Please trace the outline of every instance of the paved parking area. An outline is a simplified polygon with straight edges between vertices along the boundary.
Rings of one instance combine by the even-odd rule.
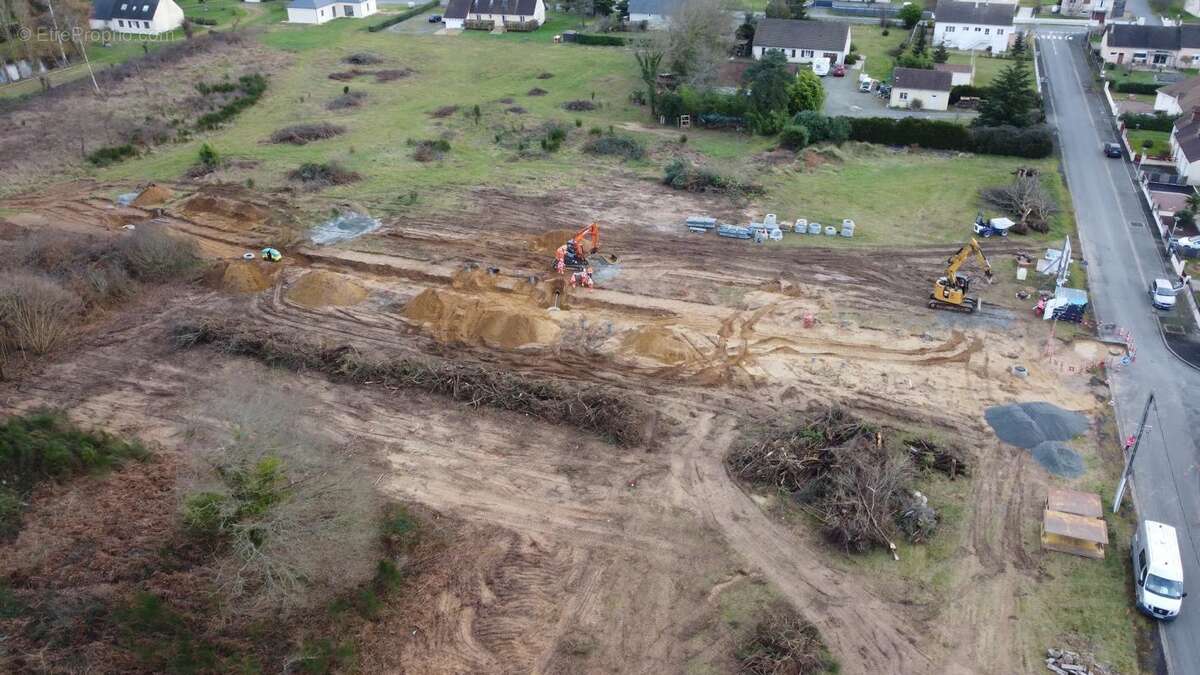
[[[436,33],[444,28],[443,22],[431,23],[427,20],[432,14],[443,14],[444,8],[439,8],[414,17],[388,28],[388,32],[426,35]],[[393,8],[402,11],[407,4],[402,2],[391,3],[384,2],[380,4],[387,4]]]
[[[840,115],[855,117],[920,117],[968,122],[976,116],[976,112],[951,109],[946,112],[922,111],[918,112],[888,108],[886,100],[879,97],[874,93],[865,93],[858,91],[858,77],[861,71],[857,69],[849,69],[845,77],[828,76],[822,79],[826,91],[825,114],[833,116]]]

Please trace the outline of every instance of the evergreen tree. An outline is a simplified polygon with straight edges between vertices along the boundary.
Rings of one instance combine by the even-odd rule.
[[[787,4],[789,9],[790,18],[794,20],[808,20],[807,11],[805,4],[806,0],[787,0]]]
[[[789,105],[789,86],[793,79],[788,71],[786,58],[782,51],[774,49],[765,52],[762,59],[751,65],[744,73],[744,81],[750,92],[749,101],[753,111],[762,115],[766,115],[777,112],[786,112]]]
[[[615,6],[620,16],[624,20],[629,20],[629,4],[628,0],[618,0]]]
[[[914,56],[924,56],[927,48],[927,43],[925,27],[923,24],[917,27],[911,50]]]
[[[1024,35],[1022,32],[1018,32],[1011,48],[1011,53],[1014,57],[1019,58],[1024,57],[1026,49]]]
[[[788,112],[794,115],[803,111],[820,111],[825,99],[825,92],[821,78],[808,68],[801,68],[797,74],[795,79],[788,89],[789,99]]]
[[[936,63],[946,63],[949,57],[949,53],[944,42],[937,46],[933,54],[933,61]]]
[[[746,12],[744,16],[744,22],[736,29],[735,36],[738,40],[752,43],[756,29],[756,19],[752,12]]]
[[[1024,61],[1014,61],[1001,72],[988,89],[987,96],[980,108],[978,117],[975,122],[975,126],[1003,126],[1026,127],[1033,123],[1033,111],[1036,104],[1036,98],[1031,86],[1031,74]]]
[[[787,0],[770,0],[765,9],[765,14],[767,18],[782,19],[787,19],[791,18],[791,12]]]

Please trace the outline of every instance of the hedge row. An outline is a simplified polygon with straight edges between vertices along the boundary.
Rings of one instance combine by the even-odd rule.
[[[1171,116],[1161,112],[1153,114],[1147,114],[1125,113],[1121,115],[1121,119],[1127,128],[1148,130],[1166,132],[1171,132],[1177,116]]]
[[[988,88],[971,85],[957,85],[952,87],[949,98],[949,103],[954,104],[964,97],[971,98],[986,98],[988,94]]]
[[[1157,90],[1163,86],[1163,84],[1138,82],[1118,82],[1115,86],[1115,90],[1120,93],[1147,94],[1151,95],[1156,94]]]
[[[578,33],[575,37],[575,42],[582,45],[603,46],[623,46],[627,44],[626,38],[618,36],[605,34],[592,34]]]
[[[850,123],[850,140],[889,145],[914,145],[929,149],[938,149],[1033,158],[1049,157],[1053,150],[1053,141],[1049,130],[1043,126],[1026,128],[1004,127],[967,127],[954,122],[908,117],[899,119],[875,117],[871,118],[844,118]]]
[[[436,7],[440,6],[440,0],[431,0],[431,1],[402,13],[397,15],[391,16],[376,24],[372,25],[366,29],[370,32],[376,32],[380,31],[414,17]]]

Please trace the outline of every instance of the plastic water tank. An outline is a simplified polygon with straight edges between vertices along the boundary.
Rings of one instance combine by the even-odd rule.
[[[849,238],[854,236],[855,222],[851,219],[844,219],[842,225],[841,236]]]
[[[822,227],[820,223],[813,222],[808,224],[808,234],[820,234],[822,230]]]
[[[806,219],[796,219],[793,230],[797,234],[805,234],[808,228],[808,224]]]
[[[824,234],[828,236],[836,236],[838,232],[837,228],[833,226],[825,226],[824,230]]]
[[[775,227],[769,231],[769,239],[773,241],[781,241],[783,238],[783,230],[777,227]]]
[[[769,213],[765,215],[764,223],[769,229],[775,227],[777,222],[777,214]]]

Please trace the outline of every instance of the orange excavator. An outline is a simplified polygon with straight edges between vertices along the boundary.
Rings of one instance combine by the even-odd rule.
[[[575,272],[583,272],[591,274],[587,256],[598,253],[600,246],[600,232],[598,224],[594,222],[584,227],[563,245],[556,250],[555,271],[561,274],[565,274],[568,268]],[[585,251],[583,242],[586,238],[591,240],[590,250]]]

